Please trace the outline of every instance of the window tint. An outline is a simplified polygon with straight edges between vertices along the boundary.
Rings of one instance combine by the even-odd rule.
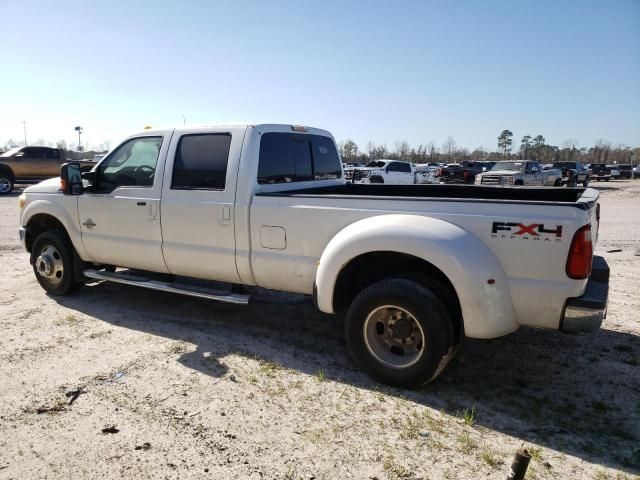
[[[330,138],[318,135],[311,135],[312,153],[313,158],[314,176],[315,180],[332,179],[340,178],[341,174],[341,165],[338,153],[333,142]]]
[[[43,157],[43,153],[41,148],[33,147],[27,147],[22,150],[23,153],[25,158],[41,158]]]
[[[162,137],[138,137],[130,140],[121,145],[98,166],[97,185],[98,190],[109,191],[122,186],[134,186],[149,187],[153,186],[155,171],[160,149],[163,141]]]
[[[226,174],[231,138],[231,134],[223,133],[221,134],[201,134],[185,135],[181,138],[177,148],[174,163],[171,189],[206,189],[225,190]]]
[[[401,172],[411,172],[411,166],[409,165],[411,164],[398,162],[397,165],[397,170]]]
[[[258,173],[258,183],[285,183],[302,181],[341,178],[341,163],[333,141],[329,138],[317,135],[299,134],[273,132],[264,134],[261,139]]]
[[[48,159],[59,159],[60,157],[60,153],[58,150],[54,149],[46,149],[45,152],[46,155],[44,156]]]

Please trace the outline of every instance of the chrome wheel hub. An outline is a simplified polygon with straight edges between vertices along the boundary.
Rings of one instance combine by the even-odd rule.
[[[40,255],[36,258],[35,265],[37,273],[42,277],[55,284],[61,282],[63,275],[63,263],[60,254],[56,248],[51,245],[47,245],[41,250]]]
[[[363,326],[363,334],[366,346],[370,353],[380,362],[392,368],[406,368],[415,364],[423,355],[425,348],[425,338],[424,333],[420,325],[412,314],[403,308],[396,306],[387,305],[376,308],[368,315]]]
[[[6,193],[10,191],[11,185],[9,179],[3,177],[1,178],[0,179],[0,193]]]

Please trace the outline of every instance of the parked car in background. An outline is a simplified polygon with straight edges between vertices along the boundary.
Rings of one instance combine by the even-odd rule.
[[[607,182],[611,180],[612,176],[611,172],[611,168],[605,164],[601,163],[592,163],[590,166],[590,178],[599,182],[601,181],[605,181]]]
[[[632,175],[632,168],[633,168],[631,164],[618,164],[616,165],[619,171],[619,178],[627,179],[631,179]]]
[[[562,171],[562,181],[563,185],[576,186],[579,184],[585,187],[588,186],[590,179],[590,174],[588,169],[580,162],[562,161],[560,162],[556,162],[551,166]]]
[[[62,164],[68,161],[65,150],[57,148],[38,146],[30,146],[26,147],[15,147],[0,155],[0,194],[10,193],[16,183],[37,183],[45,179],[58,176]],[[89,170],[97,163],[88,161],[79,161],[83,170]]]
[[[368,183],[389,184],[415,184],[415,172],[414,168],[410,162],[395,160],[380,159],[370,162],[364,167],[354,169],[352,182],[364,184]]]
[[[562,186],[562,172],[558,169],[542,170],[538,161],[524,160],[520,161],[501,161],[496,163],[490,171],[475,175],[475,184],[480,185],[493,185],[498,186],[503,185],[526,186]]]
[[[617,164],[610,164],[605,167],[609,168],[611,176],[614,179],[620,179],[621,175],[619,167]]]
[[[438,179],[435,175],[438,168],[437,164],[417,164],[414,166],[415,176],[415,184],[429,184],[438,183]]]
[[[490,170],[497,163],[494,161],[469,161],[465,160],[458,164],[451,164],[439,169],[436,175],[441,183],[450,183],[473,184],[475,180],[475,176],[480,173]]]

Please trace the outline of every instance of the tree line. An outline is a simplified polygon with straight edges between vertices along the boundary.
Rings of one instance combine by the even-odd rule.
[[[379,144],[369,141],[362,150],[352,139],[341,140],[338,144],[342,160],[348,163],[360,163],[383,158],[410,161],[414,163],[458,163],[464,160],[507,160],[524,159],[535,160],[543,164],[561,161],[572,161],[584,163],[632,164],[632,156],[635,155],[635,164],[640,163],[640,147],[633,148],[622,144],[615,145],[603,139],[597,139],[591,147],[579,147],[576,139],[566,139],[560,146],[548,144],[543,135],[524,135],[514,150],[513,133],[509,130],[503,130],[497,138],[496,150],[488,150],[481,146],[472,151],[458,145],[453,137],[448,137],[442,145],[438,146],[432,141],[414,146],[405,141],[396,141],[391,149],[385,144]]]

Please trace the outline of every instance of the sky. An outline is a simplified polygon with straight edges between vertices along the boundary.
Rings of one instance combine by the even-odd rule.
[[[150,125],[157,128],[234,122],[303,124],[331,130],[337,140],[353,139],[363,151],[368,141],[393,147],[396,141],[440,146],[449,135],[462,147],[496,149],[497,136],[504,128],[513,131],[515,146],[523,135],[543,135],[549,144],[560,145],[570,138],[587,147],[602,137],[613,144],[640,146],[640,0],[397,1],[162,1],[52,1],[0,0],[0,143],[23,141],[24,125],[30,145],[39,140],[77,142],[76,125],[83,126],[83,145],[112,144]]]

